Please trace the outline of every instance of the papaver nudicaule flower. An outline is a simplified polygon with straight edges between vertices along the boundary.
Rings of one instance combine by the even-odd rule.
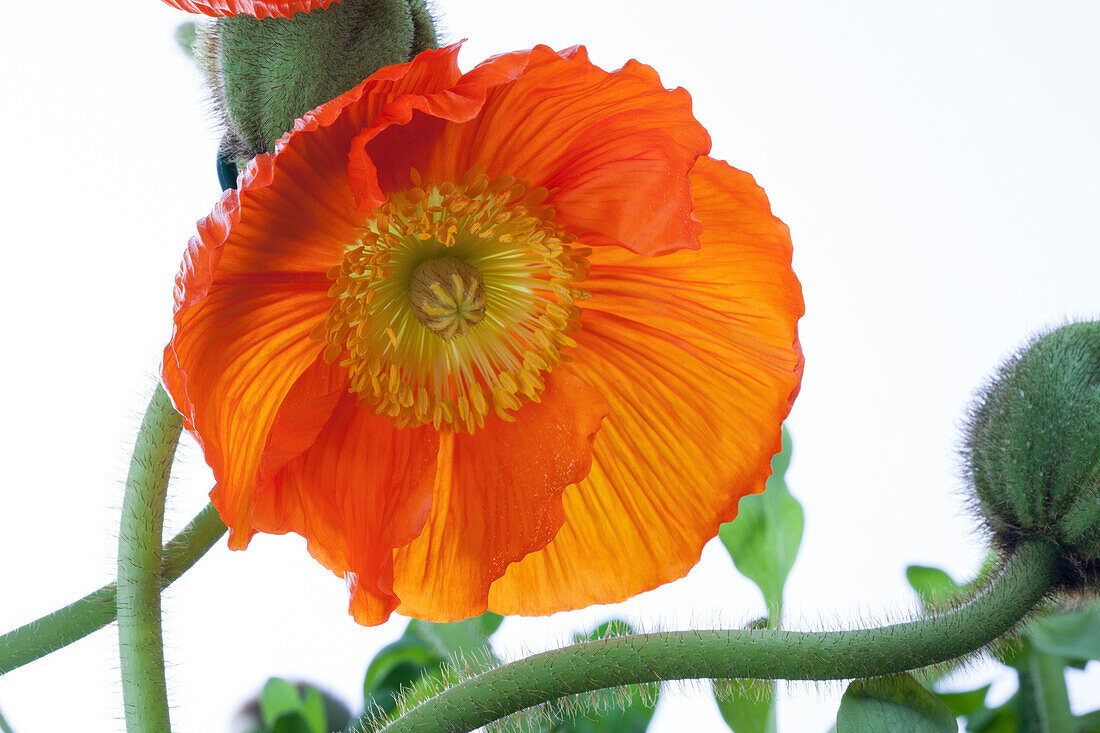
[[[543,47],[491,58],[463,76],[450,46],[383,69],[352,90],[304,116],[270,153],[257,157],[198,229],[177,279],[174,333],[164,355],[163,380],[215,474],[212,500],[231,531],[229,546],[243,549],[256,532],[301,534],[315,558],[348,581],[355,620],[380,624],[394,611],[435,621],[460,619],[486,611],[534,615],[620,600],[686,574],[744,495],[761,492],[803,369],[796,327],[804,308],[787,232],[752,177],[706,155],[711,145],[684,90],[665,90],[653,69],[633,61],[614,73],[594,67],[581,47],[559,52]]]

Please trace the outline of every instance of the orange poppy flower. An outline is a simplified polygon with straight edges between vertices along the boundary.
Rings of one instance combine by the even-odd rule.
[[[323,9],[340,0],[162,0],[168,4],[178,9],[210,16],[220,17],[244,14],[260,18],[277,17],[288,18],[299,12],[309,12],[318,8]]]
[[[751,176],[706,156],[710,137],[693,117],[688,93],[663,89],[655,71],[635,61],[610,74],[590,63],[582,47],[557,53],[546,47],[495,57],[462,76],[451,46],[381,70],[354,89],[308,114],[268,154],[256,157],[191,240],[176,283],[174,333],[164,355],[163,380],[215,473],[212,500],[231,530],[229,547],[242,550],[256,532],[299,533],[316,559],[348,581],[355,620],[380,624],[393,611],[440,622],[485,612],[537,614],[620,600],[686,574],[721,523],[734,518],[740,496],[761,492],[803,369],[796,327],[804,305],[792,268],[790,238]]]

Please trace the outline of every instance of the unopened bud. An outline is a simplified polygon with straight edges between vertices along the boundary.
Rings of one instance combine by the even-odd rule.
[[[197,45],[208,78],[229,129],[228,138],[242,160],[273,149],[275,143],[305,113],[347,91],[384,66],[409,61],[421,51],[436,47],[435,29],[424,0],[342,0],[323,9],[297,13],[291,18],[257,18],[245,15],[218,18]]]
[[[997,540],[1011,546],[1023,539],[1042,539],[1061,547],[1069,566],[1079,574],[1078,584],[1100,575],[1100,323],[1071,324],[1042,337],[1005,365],[981,397],[971,416],[967,446],[967,468],[985,517]]]

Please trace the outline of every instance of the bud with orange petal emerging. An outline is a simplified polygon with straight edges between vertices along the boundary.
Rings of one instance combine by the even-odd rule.
[[[245,14],[219,18],[205,32],[196,47],[229,132],[228,147],[238,158],[245,159],[272,149],[277,139],[290,130],[296,118],[345,92],[382,67],[411,60],[417,53],[437,46],[434,25],[423,0],[343,0],[328,7],[298,13],[289,18],[257,18]]]

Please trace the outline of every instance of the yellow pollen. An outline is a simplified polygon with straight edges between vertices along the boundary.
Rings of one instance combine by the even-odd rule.
[[[458,181],[431,182],[414,169],[409,172],[410,188],[396,192],[364,221],[357,241],[346,247],[342,263],[330,270],[332,306],[324,323],[314,331],[313,337],[325,341],[324,359],[348,368],[350,391],[379,415],[389,416],[397,427],[431,425],[443,432],[475,432],[493,414],[509,422],[526,401],[539,401],[547,373],[569,357],[561,351],[577,344],[568,334],[580,329],[580,310],[574,303],[590,296],[576,284],[584,280],[591,250],[572,246],[575,239],[557,227],[549,192],[508,176],[492,180],[476,165]]]

